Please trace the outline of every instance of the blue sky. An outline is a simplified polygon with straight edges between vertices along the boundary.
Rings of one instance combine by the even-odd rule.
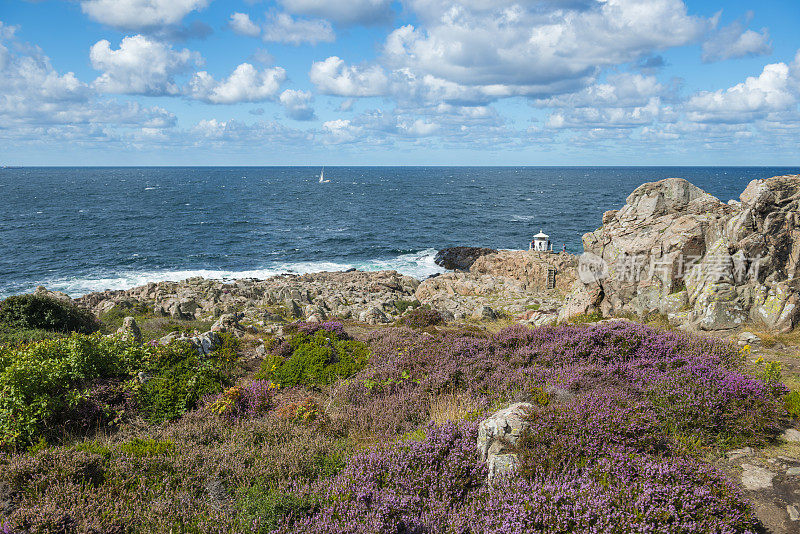
[[[527,165],[800,165],[800,38],[795,28],[800,20],[800,1],[784,0],[766,2],[650,0],[86,0],[5,0],[0,7],[0,163],[15,165],[399,165],[408,164]]]

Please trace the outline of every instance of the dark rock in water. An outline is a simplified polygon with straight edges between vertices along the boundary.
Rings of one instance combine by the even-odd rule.
[[[494,249],[475,247],[451,247],[438,251],[434,259],[436,264],[447,269],[456,270],[468,270],[479,257],[498,252]]]

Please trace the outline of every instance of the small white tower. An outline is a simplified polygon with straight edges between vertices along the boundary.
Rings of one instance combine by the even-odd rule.
[[[549,251],[550,247],[549,237],[546,233],[545,235],[540,229],[540,233],[534,235],[529,247],[530,250],[539,251]]]

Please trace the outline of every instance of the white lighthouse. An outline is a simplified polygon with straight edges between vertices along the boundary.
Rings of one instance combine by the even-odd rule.
[[[529,246],[529,249],[535,251],[543,251],[545,252],[550,250],[550,245],[549,236],[541,231],[538,234],[534,235],[532,240]]]

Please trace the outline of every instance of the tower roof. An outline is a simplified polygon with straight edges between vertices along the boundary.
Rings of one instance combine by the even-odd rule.
[[[537,234],[532,237],[536,238],[549,238],[549,236],[541,231]]]

